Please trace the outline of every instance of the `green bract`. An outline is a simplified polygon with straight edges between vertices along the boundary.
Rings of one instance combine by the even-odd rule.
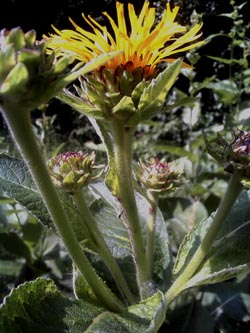
[[[140,67],[131,72],[130,68],[130,64],[122,65],[118,66],[113,74],[107,67],[102,67],[97,71],[93,71],[92,73],[80,78],[80,86],[75,86],[76,95],[66,89],[57,95],[59,99],[85,115],[97,119],[110,121],[117,120],[123,122],[125,126],[131,127],[135,126],[141,122],[149,119],[159,112],[165,101],[167,94],[172,87],[181,70],[182,60],[180,58],[170,65],[161,73],[154,78],[144,79],[144,72],[148,69]]]
[[[0,35],[0,102],[3,109],[7,109],[17,105],[22,109],[31,110],[45,103],[57,93],[61,89],[66,85],[65,76],[69,71],[67,67],[71,62],[70,58],[63,57],[58,60],[53,54],[49,55],[46,54],[46,44],[44,41],[38,42],[36,39],[36,32],[32,30],[25,33],[18,27],[9,31],[5,29],[1,30]]]

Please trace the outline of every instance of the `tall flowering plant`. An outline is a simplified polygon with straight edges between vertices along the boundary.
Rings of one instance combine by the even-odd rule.
[[[101,25],[91,17],[82,16],[90,29],[84,30],[70,18],[74,30],[63,30],[53,27],[54,32],[44,36],[43,40],[38,43],[34,32],[23,33],[19,28],[9,31],[3,30],[1,34],[0,65],[0,107],[5,120],[28,169],[22,170],[18,160],[0,156],[8,167],[14,162],[16,172],[30,178],[28,189],[37,188],[36,203],[48,212],[58,234],[61,238],[72,259],[74,299],[67,300],[49,280],[41,279],[20,287],[24,293],[18,300],[23,304],[31,304],[35,293],[40,297],[41,302],[55,307],[56,313],[66,312],[62,317],[55,315],[53,321],[67,326],[66,332],[114,332],[157,332],[164,323],[177,298],[187,289],[206,283],[212,283],[227,279],[246,269],[250,265],[242,255],[233,267],[220,267],[216,261],[214,242],[232,206],[243,189],[239,168],[233,168],[231,181],[216,213],[196,225],[184,239],[176,255],[171,252],[166,224],[158,206],[159,197],[174,190],[184,182],[185,159],[170,161],[155,158],[133,165],[133,145],[134,135],[138,124],[153,117],[162,110],[166,97],[179,75],[182,67],[189,67],[181,58],[173,56],[200,46],[204,43],[201,39],[201,24],[196,24],[189,29],[177,23],[176,18],[179,8],[167,5],[159,21],[155,22],[155,9],[145,2],[138,16],[132,4],[128,4],[126,20],[124,4],[116,2],[117,20],[113,19],[108,13],[103,13],[112,29]],[[48,102],[54,96],[84,115],[89,119],[106,148],[107,166],[96,163],[95,154],[81,151],[63,153],[44,162],[33,132],[29,112],[44,103]],[[0,311],[3,320],[0,326],[3,332],[14,332],[18,320],[10,318],[11,299],[19,297],[18,290],[6,299]],[[36,329],[37,325],[49,325],[42,315],[36,322],[29,318],[30,307],[18,309],[24,332]],[[248,135],[237,140],[237,150],[231,145],[226,155],[228,159],[239,154],[249,155],[248,149],[238,147],[243,143],[247,145]],[[86,196],[90,189],[96,204],[90,204]],[[13,188],[3,183],[4,192],[14,193]],[[17,195],[15,199],[23,204],[22,197]],[[41,313],[49,314],[47,308],[41,309]],[[72,81],[74,90],[66,88]],[[35,209],[30,208],[31,212],[36,216]],[[237,158],[237,165],[241,163],[241,158]]]

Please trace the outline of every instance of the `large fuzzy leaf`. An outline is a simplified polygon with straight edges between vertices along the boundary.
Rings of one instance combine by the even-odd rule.
[[[127,230],[122,217],[123,212],[119,203],[111,194],[107,188],[102,183],[98,183],[91,186],[100,200],[94,202],[91,208],[99,227],[114,255],[117,259],[130,285],[135,293],[137,291],[133,261],[131,252],[131,248]],[[172,259],[169,247],[169,240],[165,222],[159,209],[157,213],[156,224],[155,254],[154,261],[154,280],[162,290],[166,290],[169,286],[172,267]],[[147,200],[137,193],[137,204],[144,236],[146,236],[147,212],[149,208]]]
[[[250,191],[243,191],[230,211],[218,236],[210,250],[194,276],[189,280],[183,288],[187,288],[204,284],[221,282],[234,277],[240,273],[249,269],[250,265]],[[179,273],[191,259],[212,222],[213,218],[213,215],[196,226],[185,238],[179,251],[175,268],[175,272]]]
[[[250,191],[243,191],[235,204],[232,208],[213,246],[208,254],[206,259],[200,269],[188,283],[187,287],[203,284],[211,283],[215,283],[227,280],[234,277],[240,273],[249,270],[250,266]]]
[[[167,230],[165,220],[159,208],[156,215],[155,234],[155,243],[154,258],[153,277],[154,279],[162,290],[166,291],[170,285],[173,266],[171,250],[170,251],[169,236]],[[140,218],[142,222],[143,232],[146,236],[147,229],[148,217],[148,213],[151,208],[149,204],[145,198],[137,193],[137,204]]]
[[[51,280],[40,278],[34,281],[26,283],[13,290],[10,295],[5,298],[0,310],[0,329],[1,333],[43,333],[48,332],[67,333],[97,333],[101,332],[106,333],[139,333],[143,332],[148,333],[156,333],[164,320],[166,308],[164,295],[160,292],[158,292],[148,299],[136,305],[129,307],[125,313],[121,314],[112,313],[99,306],[94,305],[85,300],[80,301],[73,299],[64,297]]]
[[[201,242],[210,226],[213,220],[213,215],[212,215],[207,218],[204,219],[198,223],[195,224],[190,232],[186,234],[178,251],[174,267],[173,274],[177,276],[181,273],[181,271],[185,268],[187,264],[191,259],[197,249],[201,243]]]
[[[229,238],[218,248],[213,249],[208,256],[207,260],[204,262],[199,270],[187,283],[186,288],[187,288],[204,284],[208,284],[221,282],[232,278],[245,271],[249,271],[250,265],[250,234],[244,234],[244,230],[242,235],[234,235]]]
[[[54,230],[56,230],[45,205],[26,165],[23,160],[17,159],[1,153],[0,158],[0,190],[20,204],[40,222],[45,225]],[[84,240],[84,235],[81,229],[79,221],[79,217],[77,212],[70,197],[64,193],[60,193],[63,205],[70,219],[72,226],[75,231],[79,241]]]
[[[52,224],[49,214],[46,208],[34,183],[27,167],[23,160],[16,159],[1,153],[0,158],[0,189],[5,193],[11,198],[14,199],[27,209],[38,220],[47,226],[51,226]]]
[[[106,151],[108,159],[108,163],[109,167],[107,172],[105,176],[105,183],[113,195],[116,195],[118,190],[118,181],[116,173],[116,169],[114,153],[113,139],[108,128],[108,124],[106,122],[105,126],[102,121],[89,117],[89,120],[91,123],[100,139],[104,144]]]

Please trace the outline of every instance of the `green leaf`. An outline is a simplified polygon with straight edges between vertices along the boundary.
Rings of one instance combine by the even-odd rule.
[[[245,225],[250,219],[250,190],[243,190],[236,201],[229,213],[221,229],[219,234],[218,234],[216,242],[218,243],[222,240],[223,241],[225,237],[227,237],[234,234],[241,234],[242,232],[242,227],[245,227]],[[246,227],[245,229],[245,233],[247,231]]]
[[[114,150],[112,138],[108,130],[108,124],[104,125],[102,121],[89,117],[89,120],[91,123],[100,139],[103,143],[105,147],[108,159],[108,162],[109,168],[105,176],[105,183],[113,195],[116,195],[118,192],[118,181],[115,168],[116,168],[114,153]]]
[[[205,289],[203,296],[203,304],[209,305],[209,310],[214,313],[219,310],[222,315],[237,321],[245,322],[246,323],[250,321],[250,306],[249,283],[249,273],[247,273],[237,279],[235,279],[222,283],[211,285]]]
[[[183,115],[182,116],[183,122],[189,126],[191,128],[199,121],[201,113],[200,103],[197,102],[192,108],[185,107],[183,111]]]
[[[136,126],[139,122],[147,120],[154,116],[158,112],[159,112],[162,107],[165,100],[167,94],[172,87],[176,80],[180,72],[182,61],[180,58],[173,63],[167,67],[164,71],[157,76],[157,78],[152,80],[148,86],[144,89],[139,102],[138,109],[130,118],[126,125],[131,126]]]
[[[242,129],[248,130],[250,126],[250,103],[248,103],[240,110],[239,115],[239,122],[242,127]],[[249,74],[249,78],[250,80],[250,76]]]
[[[115,170],[115,162],[113,158],[111,158],[109,164],[109,168],[105,176],[105,183],[107,187],[108,187],[112,194],[117,196],[118,194],[119,189],[118,182],[117,174]]]
[[[48,212],[33,181],[28,169],[24,162],[24,161],[14,158],[4,154],[0,154],[0,182],[1,190],[6,193],[9,197],[14,199],[27,209],[34,217],[42,223],[50,227],[53,226]]]
[[[211,283],[215,283],[227,280],[234,277],[240,273],[250,269],[250,222],[249,218],[250,214],[250,191],[243,191],[233,206],[228,215],[218,236],[209,252],[195,275],[189,280],[185,286],[187,288],[194,286]],[[201,223],[185,237],[181,249],[179,250],[175,266],[175,272],[183,268],[190,259],[200,244],[203,237],[212,222],[213,216],[210,216]]]
[[[115,199],[106,187],[100,183],[91,185],[92,190],[94,191],[97,199],[92,205],[92,212],[104,237],[114,256],[117,260],[128,282],[134,293],[138,292],[137,290],[135,274],[128,232],[123,220],[122,214],[123,212],[119,202]],[[160,289],[164,291],[169,287],[172,268],[172,258],[169,246],[169,237],[167,231],[165,222],[161,212],[158,210],[156,220],[154,270],[154,280]],[[148,202],[141,195],[137,194],[137,204],[142,228],[145,239],[146,237],[147,213],[149,207]]]
[[[3,192],[20,204],[41,223],[46,226],[55,230],[55,227],[51,219],[47,209],[34,183],[31,175],[26,165],[23,160],[16,159],[4,154],[0,154],[0,185]],[[64,207],[70,219],[73,228],[77,236],[79,241],[81,241],[85,239],[79,220],[79,215],[70,196],[63,192],[59,192]]]
[[[8,232],[10,233],[0,233],[0,241],[1,245],[5,250],[11,254],[16,256],[17,257],[21,257],[26,259],[27,263],[31,264],[32,260],[31,254],[29,248],[24,242],[16,233]]]
[[[207,218],[204,219],[198,223],[196,223],[188,234],[186,234],[178,251],[176,259],[174,266],[173,273],[175,276],[179,275],[186,266],[201,243],[201,242],[210,226],[213,220],[213,215],[212,215]]]
[[[69,220],[71,221],[71,225],[76,235],[79,242],[87,240],[82,229],[82,222],[81,224],[79,213],[75,206],[73,199],[71,195],[63,191],[59,191],[60,198],[63,206],[67,215],[69,216]],[[85,245],[87,246],[85,247],[91,247],[91,245],[88,241]]]
[[[127,313],[119,315],[112,313],[105,312],[96,317],[92,324],[88,328],[85,332],[88,333],[97,333],[101,332],[108,333],[143,333],[156,333],[162,324],[165,318],[166,307],[164,295],[160,292],[158,292],[151,297],[143,301],[138,304],[129,307]]]
[[[174,310],[169,313],[168,317],[168,321],[170,324],[171,332],[180,333],[180,332],[187,333],[214,333],[214,328],[215,324],[214,319],[211,314],[209,308],[209,312],[201,303],[201,302],[193,299],[192,301],[188,302],[182,302],[176,306]]]
[[[1,277],[5,276],[18,277],[22,270],[25,264],[25,262],[20,260],[8,260],[0,259],[0,275]]]
[[[99,303],[98,300],[93,291],[90,287],[88,283],[84,277],[79,271],[76,267],[73,267],[73,287],[75,296],[79,299],[85,299],[92,300],[95,304]]]
[[[0,329],[1,333],[45,333],[43,332],[70,333],[115,333],[156,333],[162,324],[165,318],[166,305],[164,295],[160,292],[158,292],[148,299],[136,305],[129,307],[127,312],[119,315],[114,313],[109,312],[102,308],[94,305],[85,300],[80,301],[73,299],[64,297],[51,280],[40,278],[34,281],[26,283],[13,290],[5,299],[0,309]]]
[[[208,216],[207,211],[204,205],[198,200],[197,201],[190,199],[184,198],[186,199],[178,198],[171,198],[171,199],[167,197],[165,200],[162,200],[161,206],[165,213],[172,217],[167,220],[167,223],[171,231],[172,239],[172,250],[175,246],[177,250],[178,249],[183,240],[185,236],[190,230],[193,226],[197,224]]]
[[[158,285],[161,290],[165,291],[170,287],[173,265],[172,256],[170,248],[169,240],[169,236],[167,230],[165,220],[159,208],[156,215],[155,236],[155,245],[154,257],[153,278],[154,282]],[[150,206],[145,198],[138,194],[137,195],[137,205],[140,218],[142,225],[142,231],[146,238],[148,219],[148,211],[151,209]]]
[[[74,300],[65,298],[56,287],[52,280],[48,280],[40,278],[34,281],[26,283],[13,290],[5,299],[0,309],[0,331],[3,333],[27,333],[38,332],[36,333],[53,332],[61,333],[68,332],[84,332],[94,318],[104,310],[86,302],[78,302]]]
[[[235,82],[231,80],[222,80],[218,82],[212,82],[207,85],[208,86],[206,87],[211,89],[218,95],[221,102],[227,105],[230,105],[235,102],[240,93],[237,86]]]
[[[158,151],[169,153],[172,155],[173,155],[180,157],[185,157],[189,154],[186,150],[185,148],[176,146],[168,145],[167,144],[161,145],[157,144],[159,145],[155,145],[154,148],[157,152]]]
[[[247,236],[242,229],[242,235],[236,235],[226,239],[220,247],[212,250],[208,256],[206,261],[202,265],[201,269],[189,280],[185,287],[187,288],[200,285],[207,284],[216,283],[228,280],[232,278],[245,271],[249,271],[250,265],[250,232]]]
[[[218,57],[212,56],[206,56],[209,58],[216,61],[229,65],[233,65],[234,63],[238,63],[240,62],[235,59],[231,59]]]
[[[164,106],[164,112],[175,109],[176,108],[183,107],[181,106],[188,107],[194,107],[195,103],[198,103],[199,101],[197,97],[190,97],[187,96],[183,97],[179,97],[175,103]]]
[[[131,250],[130,243],[127,230],[119,214],[123,214],[121,209],[119,213],[111,206],[99,199],[94,201],[90,207],[93,215],[103,236],[113,255],[116,259],[132,291],[136,294],[138,293],[137,287],[134,267]],[[104,268],[102,262],[97,261],[98,258],[94,258],[95,261],[94,264],[97,270],[101,270],[103,275],[103,271],[104,269],[105,279],[106,281],[112,284],[113,282],[112,278],[108,272]]]

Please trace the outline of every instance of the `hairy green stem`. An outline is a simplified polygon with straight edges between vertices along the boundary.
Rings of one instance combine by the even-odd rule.
[[[156,218],[158,203],[158,195],[149,191],[148,190],[147,197],[150,205],[148,213],[147,237],[146,250],[146,256],[148,264],[149,276],[150,279],[152,279],[153,275],[154,251],[155,237],[155,228]]]
[[[73,261],[83,275],[97,297],[102,303],[106,307],[115,312],[123,311],[123,306],[117,297],[110,291],[102,280],[98,276],[82,250],[73,231],[67,216],[62,206],[59,196],[52,183],[35,137],[32,128],[30,117],[30,113],[22,109],[10,108],[3,113],[4,117],[14,140],[20,152],[28,166],[35,182],[63,241],[72,258]]]
[[[144,242],[140,223],[133,185],[132,170],[132,140],[134,132],[134,128],[125,128],[122,123],[117,121],[112,123],[112,131],[114,143],[115,164],[118,186],[118,197],[123,207],[128,229],[136,271],[136,277],[141,299],[145,299],[148,295],[147,288],[149,279],[148,274],[148,267],[145,252]]]
[[[80,213],[82,219],[95,245],[96,249],[98,253],[103,259],[105,263],[109,269],[124,299],[128,301],[129,304],[134,304],[134,299],[132,294],[122,273],[115,259],[112,254],[96,224],[96,222],[93,217],[86,202],[83,193],[80,191],[78,191],[72,195]]]
[[[197,270],[202,263],[209,251],[223,223],[234,203],[238,197],[243,188],[240,182],[239,176],[236,173],[232,175],[226,191],[220,203],[213,221],[210,227],[197,250],[188,264],[181,275],[176,279],[166,294],[166,300],[168,304],[172,302],[185,288],[186,284],[190,278],[194,275]]]

